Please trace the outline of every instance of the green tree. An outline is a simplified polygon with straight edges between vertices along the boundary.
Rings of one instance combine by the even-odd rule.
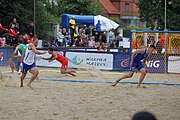
[[[57,0],[59,11],[61,14],[66,13],[70,14],[85,15],[96,15],[101,13],[102,11],[100,4],[96,1],[90,0]]]
[[[0,2],[0,6],[1,10],[0,15],[1,21],[0,21],[4,26],[8,28],[10,27],[9,25],[13,18],[16,18],[20,25],[20,31],[22,32],[26,31],[27,28],[30,21],[33,21],[33,1],[31,0],[24,1],[14,0],[1,0]]]
[[[165,19],[165,0],[139,0],[138,4],[137,4],[139,8],[140,17],[142,21],[146,21],[149,28],[150,26],[151,28],[152,29],[164,29]],[[167,29],[169,29],[176,30],[180,28],[180,15],[178,10],[180,9],[180,4],[179,0],[167,0],[167,11],[166,9],[167,15]]]

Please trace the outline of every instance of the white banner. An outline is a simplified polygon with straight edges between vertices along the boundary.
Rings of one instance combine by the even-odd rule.
[[[168,72],[171,73],[180,73],[180,56],[169,56],[168,59]]]
[[[58,67],[56,68],[60,67],[59,68],[61,67],[61,63],[55,60],[51,62],[47,61],[49,60],[37,59],[42,57],[47,58],[51,57],[51,53],[50,55],[47,51],[48,50],[42,50],[47,52],[48,53],[42,55],[36,55],[37,57],[36,64],[37,66],[46,67]],[[63,54],[63,52],[59,52],[59,53]],[[40,51],[42,51],[41,49]]]
[[[113,68],[113,54],[96,53],[92,53],[78,52],[66,52],[66,56],[69,60],[69,67],[75,68],[79,68],[80,66],[78,65],[83,64],[85,64],[93,66],[97,68],[98,69],[108,70],[112,70]]]

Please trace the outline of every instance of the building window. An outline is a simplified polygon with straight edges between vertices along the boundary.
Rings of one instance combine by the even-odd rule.
[[[125,3],[125,15],[128,15],[129,9],[129,3]]]

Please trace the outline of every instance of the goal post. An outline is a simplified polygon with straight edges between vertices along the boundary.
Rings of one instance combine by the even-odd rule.
[[[139,49],[148,47],[150,45],[155,45],[157,50],[153,51],[153,54],[147,62],[147,66],[150,72],[155,73],[180,73],[180,31],[166,31],[148,30],[131,30],[130,34],[130,38],[132,42],[131,47],[132,45],[132,51],[135,51]]]

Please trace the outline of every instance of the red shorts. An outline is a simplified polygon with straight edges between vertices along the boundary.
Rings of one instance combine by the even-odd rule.
[[[60,64],[62,64],[61,69],[67,69],[68,65],[68,59],[66,59]]]

